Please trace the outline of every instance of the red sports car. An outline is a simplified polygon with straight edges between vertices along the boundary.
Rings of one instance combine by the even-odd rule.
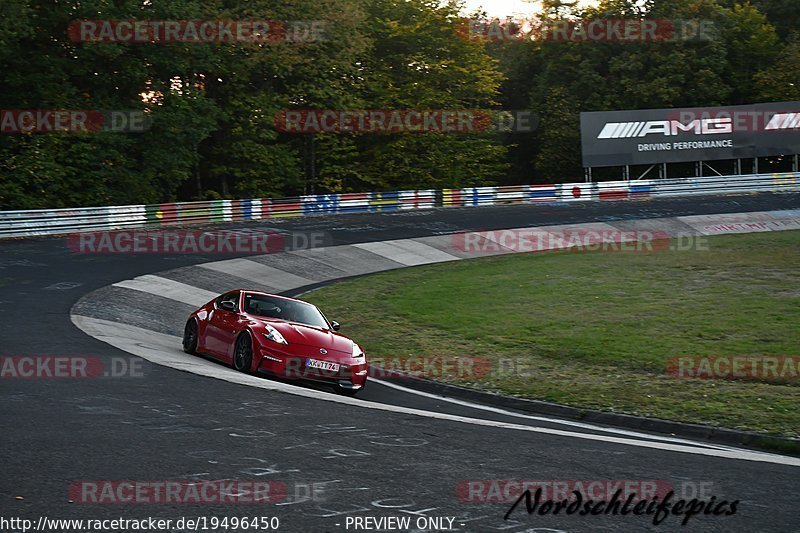
[[[192,354],[206,354],[231,364],[235,369],[245,372],[257,372],[285,378],[317,381],[333,385],[337,392],[352,396],[364,388],[367,378],[367,362],[364,352],[355,342],[338,333],[339,324],[328,320],[316,306],[300,300],[249,290],[234,290],[221,295],[191,314],[185,326],[183,340],[183,351]]]

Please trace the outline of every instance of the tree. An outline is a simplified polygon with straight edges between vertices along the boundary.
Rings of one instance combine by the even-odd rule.
[[[751,4],[735,4],[726,17],[726,28],[720,33],[726,44],[727,52],[725,78],[732,91],[728,104],[746,104],[754,102],[758,98],[754,76],[764,65],[773,64],[780,49],[779,40],[774,26],[767,21],[767,17]]]
[[[454,4],[441,5],[435,0],[420,0],[413,2],[395,2],[391,0],[377,0],[369,4],[368,15],[371,47],[361,63],[361,75],[364,80],[364,100],[374,109],[457,110],[487,109],[496,105],[502,76],[495,61],[485,51],[480,42],[464,38],[458,34],[459,14]],[[507,165],[504,160],[506,151],[497,135],[411,133],[407,134],[360,135],[354,138],[362,155],[359,186],[380,189],[454,187],[480,183],[490,183],[502,177]]]
[[[763,101],[800,101],[800,35],[796,35],[784,48],[777,57],[773,66],[763,69],[755,75],[755,81],[758,91],[759,99]]]
[[[795,0],[753,0],[752,4],[761,12],[765,14],[770,23],[775,27],[780,38],[785,41],[789,39],[792,33],[797,32],[800,27],[800,3]],[[738,4],[741,0],[729,0]]]

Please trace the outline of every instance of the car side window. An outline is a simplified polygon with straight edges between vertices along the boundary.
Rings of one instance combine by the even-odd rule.
[[[215,301],[215,305],[219,310],[221,307],[223,302],[232,302],[234,305],[236,311],[238,311],[238,307],[239,293],[237,292],[230,292],[232,293],[227,293],[217,298],[216,303]]]

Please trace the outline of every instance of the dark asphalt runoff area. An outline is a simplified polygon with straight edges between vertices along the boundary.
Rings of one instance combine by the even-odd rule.
[[[233,527],[233,517],[259,523],[259,530],[302,532],[376,531],[542,532],[547,531],[800,531],[798,466],[671,450],[666,437],[662,449],[617,442],[626,436],[601,429],[584,429],[492,412],[372,384],[358,398],[365,403],[381,403],[496,422],[554,430],[539,432],[346,405],[235,384],[151,364],[84,334],[70,322],[70,310],[84,294],[124,279],[237,256],[233,255],[103,255],[71,253],[63,236],[0,242],[0,356],[87,356],[116,361],[122,376],[91,379],[0,379],[0,445],[4,462],[0,479],[0,532],[24,530],[17,518],[29,520],[42,531],[101,531],[91,527],[40,525],[40,519],[144,519],[152,516],[173,521],[161,531],[254,531],[255,527]],[[480,230],[704,214],[800,209],[800,194],[784,193],[639,201],[435,209],[416,212],[379,212],[218,225],[213,228],[270,229],[284,233],[325,232],[327,246]],[[735,515],[700,514],[681,526],[683,516],[668,515],[656,526],[653,515],[526,513],[524,502],[505,520],[518,484],[527,480],[548,488],[582,485],[595,487],[640,486],[675,490],[674,500],[698,498],[723,511],[737,501]],[[248,500],[246,487],[257,486],[272,495],[266,503],[125,503],[119,481],[151,486],[169,480],[184,488],[214,480],[218,485],[239,481],[238,498]],[[410,520],[405,529],[384,527],[389,516]],[[280,520],[278,529],[264,529],[270,517]],[[181,518],[205,521],[190,528]],[[108,530],[134,531],[108,523]],[[102,502],[85,502],[100,494]],[[575,437],[577,432],[597,438]]]

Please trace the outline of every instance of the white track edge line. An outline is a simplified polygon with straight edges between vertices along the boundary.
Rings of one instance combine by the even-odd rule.
[[[71,321],[80,329],[88,333],[86,328],[110,330],[136,332],[139,339],[128,336],[127,339],[136,341],[132,345],[128,344],[126,349],[113,342],[122,340],[122,335],[91,335],[95,338],[129,353],[139,356],[151,362],[179,370],[240,384],[287,393],[297,396],[371,409],[463,423],[480,426],[515,430],[571,438],[626,445],[637,447],[727,459],[733,459],[776,464],[788,466],[800,466],[800,458],[740,450],[712,449],[674,444],[576,432],[535,426],[531,426],[480,419],[371,402],[366,402],[322,392],[297,387],[246,374],[238,373],[225,368],[208,368],[206,372],[199,372],[169,363],[161,350],[148,346],[148,341],[152,342],[155,333],[159,337],[173,340],[176,347],[176,353],[182,353],[177,349],[181,341],[180,337],[162,334],[136,327],[70,313]]]

